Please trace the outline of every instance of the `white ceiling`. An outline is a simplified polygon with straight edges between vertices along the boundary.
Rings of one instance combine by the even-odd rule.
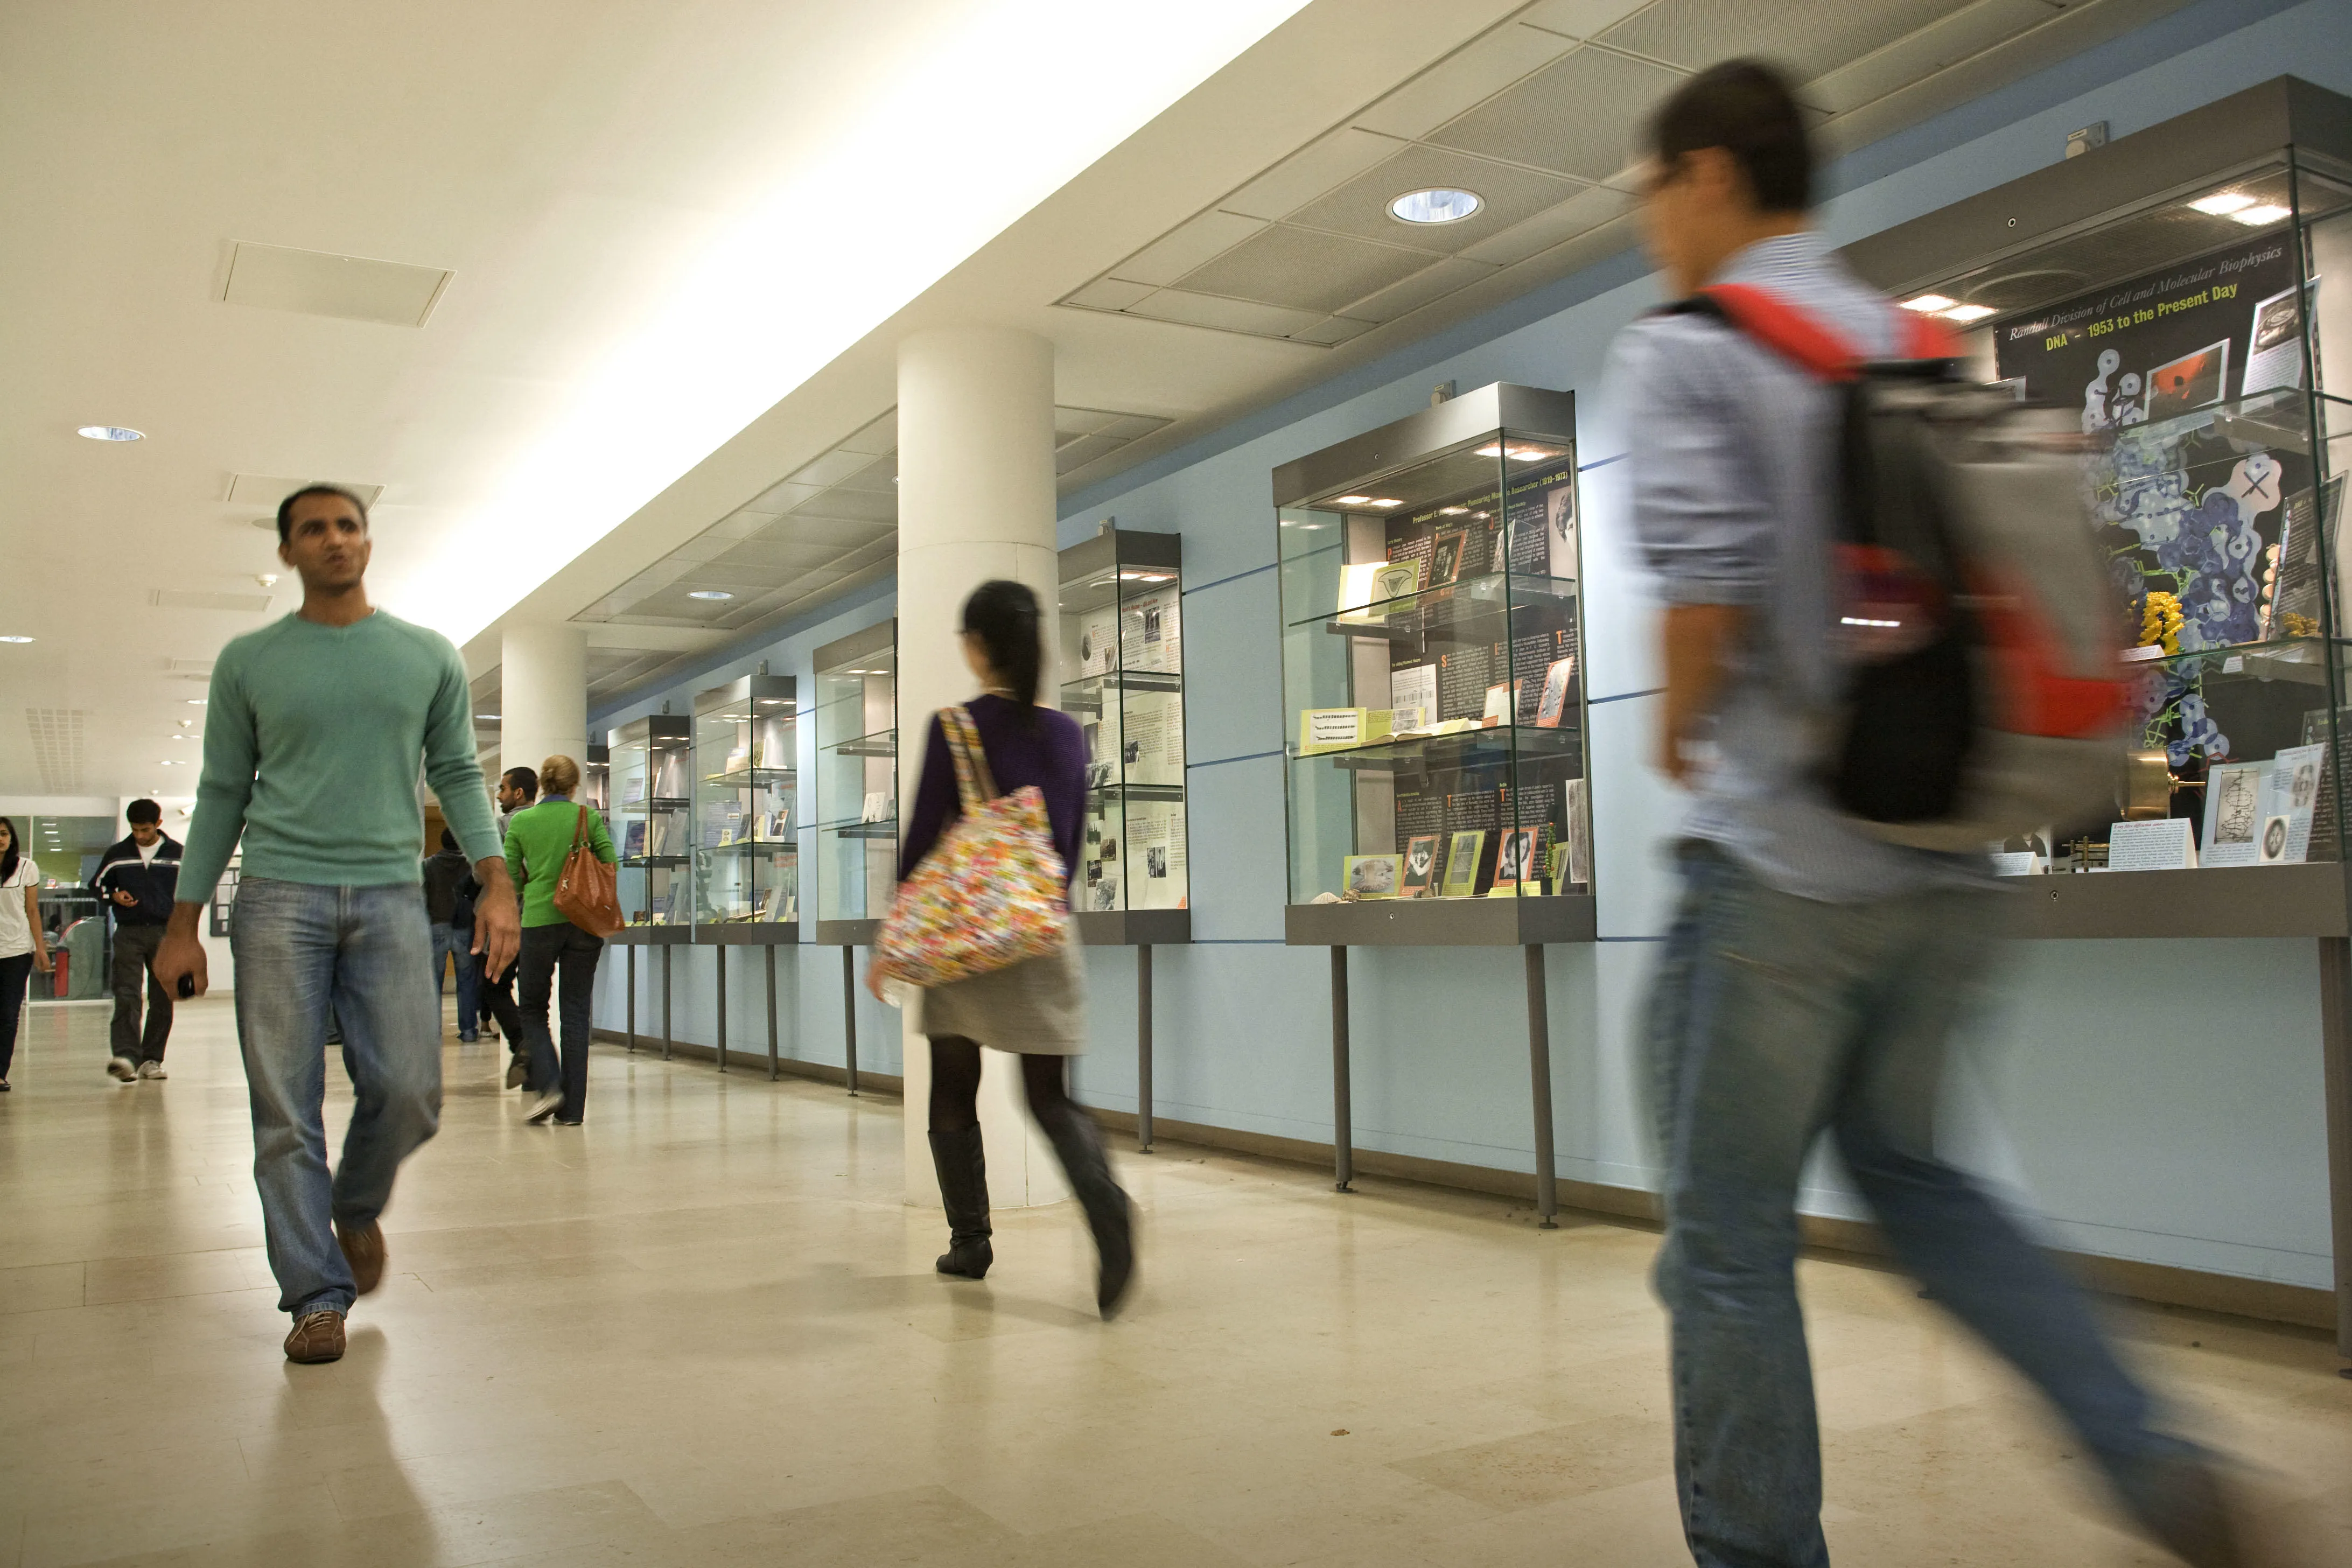
[[[372,586],[392,609],[466,637],[987,238],[1289,14],[1301,0],[1189,0],[1181,29],[1155,11],[1072,0],[900,0],[864,6],[810,0],[227,0],[124,6],[19,0],[0,7],[0,397],[1,633],[39,639],[0,647],[0,680],[25,700],[0,713],[0,791],[180,789],[173,721],[204,688],[166,670],[174,657],[203,668],[225,639],[292,606],[268,531],[252,526],[282,490],[229,484],[236,474],[381,483]],[[156,590],[268,599],[261,611],[153,604]],[[37,762],[26,705],[80,735]],[[104,447],[72,434],[93,422],[144,429],[144,442]]]
[[[1834,142],[1877,135],[2184,0],[1979,0],[1964,7],[1916,0],[1195,0],[1174,11],[1057,0],[904,0],[877,7],[789,0],[219,1],[136,9],[25,0],[0,8],[0,171],[13,201],[0,240],[0,458],[14,481],[1,494],[0,636],[0,672],[26,711],[0,710],[0,792],[184,794],[174,736],[221,641],[292,606],[262,518],[282,477],[381,485],[373,584],[389,607],[463,636],[478,674],[495,666],[499,616],[589,616],[892,408],[895,342],[918,325],[978,320],[1027,326],[1056,342],[1059,402],[1167,423],[1074,471],[1086,483],[1581,265],[1627,237],[1596,229],[1479,275],[1332,348],[1058,303],[1201,216],[1244,201],[1250,223],[1346,235],[1358,218],[1340,205],[1301,216],[1362,169],[1293,158],[1359,122],[1438,158],[1460,105],[1485,38],[1542,31],[1572,59],[1582,43],[1656,76],[1760,40],[1802,58]],[[590,632],[607,689],[730,634],[609,612]],[[1474,153],[1525,177],[1530,203],[1622,166],[1623,115],[1595,123],[1573,169]],[[769,567],[774,605],[842,592],[856,571],[791,599],[794,570]],[[82,423],[131,425],[150,439],[106,447],[71,434]],[[269,600],[266,610],[201,607],[210,595]],[[2016,47],[1997,41],[2044,12],[2055,19]]]

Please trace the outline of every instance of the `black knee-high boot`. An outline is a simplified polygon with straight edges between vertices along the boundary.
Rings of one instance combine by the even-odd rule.
[[[1084,1107],[1064,1098],[1047,1107],[1032,1108],[1065,1170],[1086,1215],[1099,1251],[1098,1309],[1105,1321],[1115,1316],[1131,1282],[1134,1260],[1130,1204],[1111,1171],[1098,1129]]]
[[[950,1250],[938,1258],[935,1267],[941,1275],[975,1279],[982,1279],[992,1262],[989,1205],[982,1128],[977,1126],[928,1133],[950,1235]]]

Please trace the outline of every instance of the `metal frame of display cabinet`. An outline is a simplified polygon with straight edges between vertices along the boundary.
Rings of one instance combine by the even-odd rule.
[[[781,1077],[775,949],[800,943],[799,921],[706,921],[701,918],[700,878],[698,872],[691,943],[713,949],[715,1017],[714,1061],[718,1071],[727,1072],[729,1057],[727,975],[729,949],[750,945],[762,949],[765,986],[768,1079],[772,1081]],[[749,767],[746,777],[754,781],[762,773],[786,774],[791,780],[790,832],[773,842],[793,846],[795,908],[799,895],[798,847],[801,825],[796,685],[793,678],[759,673],[698,692],[693,700],[697,730],[692,773],[696,784],[698,814],[705,784],[700,728],[707,717],[739,704],[782,703],[793,717],[793,752],[789,764],[782,767]],[[692,852],[701,852],[699,820],[691,822]],[[723,786],[728,794],[738,786]]]
[[[898,794],[896,711],[897,673],[897,620],[894,616],[818,647],[812,658],[819,689],[815,714],[826,706],[823,684],[830,677],[857,674],[862,680],[875,678],[850,668],[886,652],[891,656],[892,722],[886,731],[867,731],[861,718],[859,736],[826,747],[822,731],[817,734],[817,805],[812,815],[819,842],[817,889],[821,910],[827,893],[830,859],[821,845],[828,828],[824,798],[825,751],[833,750],[843,755],[891,758],[892,817],[886,823],[856,823],[856,829],[886,828],[896,856]],[[873,946],[882,922],[878,915],[816,920],[813,927],[815,944],[838,946],[842,952],[842,990],[844,1008],[845,1089],[853,1097],[859,1093],[856,948]],[[842,831],[847,824],[834,824],[831,830]]]
[[[608,743],[593,742],[587,744],[583,763],[583,788],[588,803],[601,814],[609,816],[610,787],[610,748]]]
[[[2078,239],[2087,251],[2113,224],[2171,221],[2171,208],[2207,189],[2283,167],[2293,217],[2283,220],[2296,269],[2285,286],[2299,299],[2305,378],[2297,382],[2311,424],[2284,439],[2314,458],[2315,487],[2327,484],[2324,414],[2315,365],[2324,329],[2312,317],[2327,304],[2295,281],[2315,275],[2309,250],[2314,194],[2320,183],[2352,184],[2352,100],[2294,77],[2279,77],[1854,243],[1839,254],[1864,279],[1902,298],[2014,259],[2023,268]],[[2337,1351],[2352,1358],[2352,870],[2340,862],[2017,878],[2010,883],[2009,933],[2030,939],[2213,938],[2311,938],[2318,947]],[[2341,606],[2328,592],[2342,569],[2323,532],[2321,619],[2320,700],[2343,710]],[[2166,264],[2166,254],[2134,252],[2113,262],[2116,283]],[[2345,224],[2340,205],[2319,220]],[[2254,434],[2273,444],[2283,434],[2275,428]],[[2101,287],[2098,276],[2082,277],[2084,289]]]
[[[1073,922],[1083,945],[1135,948],[1137,958],[1137,1152],[1150,1153],[1154,1144],[1154,948],[1190,943],[1189,881],[1186,908],[1075,911]],[[1058,552],[1056,579],[1063,585],[1128,568],[1163,570],[1172,574],[1181,616],[1181,535],[1118,529],[1107,519],[1095,536]],[[1172,686],[1154,688],[1184,692],[1181,669],[1173,673]],[[1133,879],[1121,879],[1122,902]],[[1063,681],[1064,690],[1089,678]],[[1125,674],[1122,652],[1118,674],[1123,684]],[[1178,785],[1177,797],[1186,797],[1185,786]],[[1189,848],[1189,809],[1184,817]]]
[[[1589,892],[1509,899],[1379,900],[1350,903],[1285,904],[1285,944],[1328,947],[1330,955],[1335,1187],[1350,1192],[1353,1174],[1350,1037],[1347,950],[1352,946],[1518,946],[1524,956],[1537,1206],[1542,1228],[1556,1228],[1558,1209],[1548,989],[1543,953],[1548,943],[1591,942],[1597,939],[1597,902]],[[1347,489],[1376,487],[1381,479],[1496,432],[1558,442],[1575,451],[1574,393],[1495,383],[1278,467],[1271,474],[1276,512]],[[1578,612],[1578,656],[1583,657],[1581,605]],[[1585,702],[1580,678],[1578,703]]]

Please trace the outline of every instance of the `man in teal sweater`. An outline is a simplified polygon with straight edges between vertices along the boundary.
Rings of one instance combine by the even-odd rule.
[[[425,984],[432,952],[417,857],[424,829],[415,785],[421,766],[480,883],[473,948],[493,977],[511,962],[518,945],[518,911],[475,753],[467,673],[448,639],[371,607],[362,581],[372,550],[363,504],[335,487],[311,486],[292,494],[278,508],[279,555],[305,586],[299,612],[227,644],[215,665],[206,712],[203,770],[170,923],[152,966],[158,982],[184,994],[203,994],[208,979],[196,924],[242,835],[243,861],[231,929],[238,1032],[249,1088],[268,1255],[293,1326],[285,1344],[289,1361],[339,1359],[351,1303],[380,1283],[385,1258],[380,1223],[400,1162],[436,1131],[441,1095],[438,999]],[[324,1056],[330,1009],[340,1024],[356,1100],[341,1158],[330,1179],[323,1127]]]

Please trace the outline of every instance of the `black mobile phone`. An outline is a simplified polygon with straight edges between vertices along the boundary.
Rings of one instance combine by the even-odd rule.
[[[183,999],[194,998],[195,992],[195,983],[193,973],[184,973],[178,979],[175,989],[178,996]]]

